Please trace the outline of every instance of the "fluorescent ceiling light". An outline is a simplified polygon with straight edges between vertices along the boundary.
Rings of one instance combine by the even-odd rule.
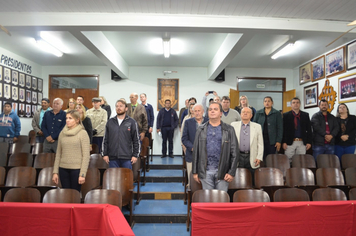
[[[63,32],[51,31],[41,31],[39,34],[40,38],[44,40],[48,43],[62,52],[67,54],[73,52],[71,51],[74,51],[69,48],[67,46],[64,42],[64,37]]]
[[[286,55],[290,53],[294,50],[294,46],[295,42],[288,41],[288,42],[283,45],[274,52],[271,57],[273,59],[277,59],[279,57]]]
[[[51,53],[58,57],[62,57],[63,56],[63,52],[62,52],[45,41],[46,40],[40,39],[35,39],[36,42],[39,47],[43,50],[49,53]]]
[[[163,43],[163,53],[165,58],[169,58],[170,54],[170,39],[162,39]]]

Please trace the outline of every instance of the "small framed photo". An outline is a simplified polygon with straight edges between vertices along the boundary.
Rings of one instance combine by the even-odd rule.
[[[320,57],[311,62],[312,68],[312,81],[316,81],[325,78],[325,57],[324,55]]]
[[[37,90],[37,78],[33,77],[32,78],[32,88],[33,90]]]
[[[12,86],[12,100],[17,101],[18,99],[18,88],[16,86]]]
[[[19,109],[18,116],[20,117],[24,117],[25,115],[25,104],[24,103],[20,103],[19,105]]]
[[[26,101],[27,103],[31,103],[31,90],[26,90]]]
[[[16,102],[12,102],[12,111],[16,114],[18,114],[18,103]]]
[[[4,84],[4,98],[9,99],[11,98],[11,85],[9,84]]]
[[[31,76],[30,75],[26,75],[26,88],[31,89]]]
[[[2,98],[3,97],[2,86],[4,84],[0,83],[0,98]],[[0,110],[0,112],[1,112],[1,111]]]
[[[345,76],[339,78],[338,85],[338,93],[340,97],[339,98],[339,103],[343,103],[352,102],[356,101],[356,87],[355,89],[356,83],[356,73],[355,73]]]
[[[37,93],[37,97],[38,103],[40,106],[42,101],[43,95],[42,93]]]
[[[0,66],[0,81],[4,80],[3,79],[3,73],[2,66]]]
[[[11,82],[10,73],[10,69],[8,68],[4,68],[4,80],[6,83],[10,83]]]
[[[299,68],[299,80],[300,84],[303,84],[311,81],[311,63],[309,63],[304,65]]]
[[[305,87],[304,88],[304,109],[308,108],[317,107],[318,105],[318,83],[315,83],[315,84]]]
[[[12,70],[12,83],[13,85],[17,85],[18,83],[18,71]]]
[[[30,116],[31,118],[31,105],[28,105],[27,103],[26,108],[25,116],[29,118]]]
[[[24,102],[25,100],[25,89],[21,88],[19,88],[19,101]]]
[[[356,68],[356,41],[353,42],[347,45],[347,70],[351,70]]]
[[[37,92],[32,91],[32,102],[33,104],[37,104]]]
[[[37,109],[37,105],[32,105],[32,112],[31,116],[33,117],[36,112]]]
[[[326,76],[327,78],[333,76],[343,73],[346,71],[345,60],[345,47],[341,47],[341,48],[335,50],[327,54],[326,55]]]
[[[24,87],[25,85],[25,74],[21,73],[19,73],[19,86]]]
[[[43,80],[39,78],[37,80],[38,83],[37,86],[38,91],[41,92],[43,91]]]

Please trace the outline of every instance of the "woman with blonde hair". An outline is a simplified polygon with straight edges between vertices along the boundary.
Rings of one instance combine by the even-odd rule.
[[[66,115],[66,125],[61,132],[58,139],[58,144],[54,166],[52,179],[55,184],[58,184],[59,177],[63,188],[69,188],[78,190],[80,193],[81,185],[85,183],[85,179],[89,163],[90,158],[89,143],[89,138],[87,133],[82,125],[79,112],[74,110],[70,110]]]
[[[67,109],[64,111],[67,112],[71,110],[75,110],[75,108],[77,104],[75,99],[73,98],[69,98],[69,103],[68,101]]]
[[[85,129],[88,134],[90,142],[90,144],[92,144],[92,140],[93,132],[91,120],[87,115],[86,117],[86,112],[85,107],[81,104],[77,104],[75,108],[77,109],[75,110],[79,112],[81,122]]]
[[[104,96],[99,96],[99,97],[101,100],[101,108],[102,108],[107,111],[107,116],[108,120],[110,119],[111,115],[111,108],[109,104],[108,105],[107,101]]]
[[[244,107],[249,107],[252,111],[252,115],[251,122],[254,118],[255,113],[256,115],[256,109],[249,105],[249,102],[247,96],[244,95],[240,96],[239,101],[239,106],[236,106],[235,109],[241,116],[241,112]]]

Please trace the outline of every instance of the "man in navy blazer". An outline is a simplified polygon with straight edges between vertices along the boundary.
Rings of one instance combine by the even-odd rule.
[[[208,117],[203,117],[204,112],[204,108],[201,104],[197,104],[193,106],[194,117],[189,119],[185,121],[184,128],[182,136],[182,141],[183,145],[186,147],[186,154],[185,156],[187,168],[188,182],[189,184],[190,182],[190,173],[192,169],[192,154],[196,131],[198,126],[208,121]]]

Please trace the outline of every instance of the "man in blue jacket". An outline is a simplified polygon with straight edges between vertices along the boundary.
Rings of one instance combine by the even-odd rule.
[[[157,117],[157,133],[161,132],[162,134],[162,154],[161,158],[165,158],[167,151],[167,138],[169,142],[169,157],[174,158],[173,153],[173,140],[174,132],[175,128],[178,126],[178,117],[176,111],[173,109],[171,109],[171,102],[168,98],[165,101],[165,108],[162,108],[159,112],[158,116]]]
[[[53,109],[49,111],[46,111],[43,117],[42,123],[41,125],[41,129],[45,138],[44,144],[43,147],[43,152],[46,153],[56,153],[57,146],[58,142],[58,138],[60,133],[66,124],[66,112],[62,111],[63,101],[61,98],[55,98],[53,101]]]
[[[123,100],[118,100],[115,105],[116,109],[117,115],[108,120],[106,124],[104,137],[103,140],[103,146],[102,153],[104,161],[109,164],[109,167],[120,167],[132,169],[132,164],[136,163],[138,159],[140,151],[140,143],[139,138],[138,127],[137,122],[126,114],[128,107],[127,103]]]
[[[193,106],[194,117],[186,120],[185,123],[183,132],[182,137],[182,142],[183,144],[186,148],[186,154],[185,156],[187,168],[188,182],[189,184],[190,182],[190,173],[192,169],[192,158],[193,148],[195,137],[196,131],[199,125],[201,125],[208,121],[208,117],[203,117],[204,111],[203,105],[201,104],[197,104]]]
[[[16,113],[12,111],[12,105],[9,101],[4,104],[4,110],[2,114],[0,114],[0,142],[5,142],[9,143],[10,149],[12,144],[12,143],[16,142],[20,134],[21,128],[21,124],[19,118]]]

